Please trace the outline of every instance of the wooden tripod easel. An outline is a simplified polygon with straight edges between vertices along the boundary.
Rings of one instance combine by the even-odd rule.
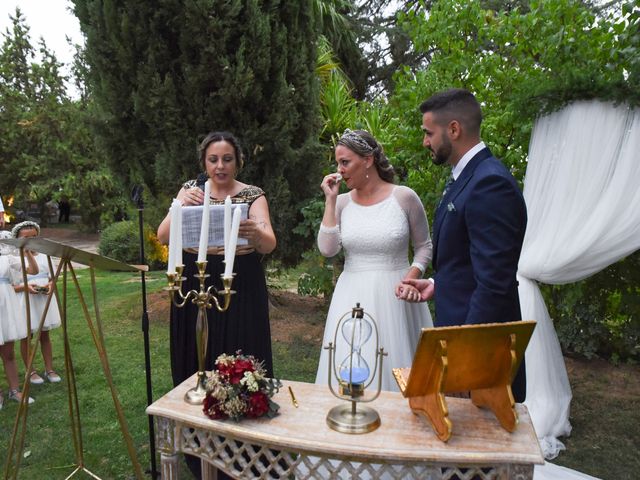
[[[84,452],[77,386],[70,346],[67,318],[67,301],[68,277],[70,276],[75,287],[81,307],[101,362],[102,369],[110,391],[120,427],[134,471],[135,477],[140,480],[144,477],[113,380],[106,350],[97,298],[97,292],[94,268],[119,271],[135,271],[146,270],[146,266],[134,266],[42,238],[22,238],[24,239],[1,240],[20,249],[23,267],[23,282],[27,283],[24,255],[24,249],[46,254],[53,286],[48,298],[35,335],[35,341],[33,345],[29,341],[28,363],[25,371],[30,372],[40,342],[42,329],[53,295],[58,301],[62,322],[65,366],[69,414],[71,422],[71,432],[75,455],[74,469],[67,479],[80,472],[84,473],[96,479],[101,478],[88,469],[84,460]],[[6,480],[17,478],[24,447],[28,414],[28,403],[30,382],[27,376],[23,385],[23,395],[19,405],[7,454],[3,477]],[[94,310],[92,317],[75,272],[72,261],[89,267],[91,282],[91,291]],[[25,302],[26,306],[28,332],[31,331],[30,302]],[[57,257],[61,259],[54,274],[51,257]],[[62,295],[59,295],[58,285],[62,274]]]

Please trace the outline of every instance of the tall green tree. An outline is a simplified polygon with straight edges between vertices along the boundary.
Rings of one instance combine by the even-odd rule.
[[[26,19],[18,9],[12,19],[11,28],[4,32],[0,53],[0,128],[3,133],[0,137],[0,189],[4,195],[15,195],[16,204],[23,209],[35,204],[40,213],[41,222],[47,223],[47,203],[58,200],[63,194],[69,197],[81,215],[83,223],[93,229],[100,227],[102,216],[119,210],[118,201],[120,190],[98,153],[87,125],[84,100],[72,100],[67,93],[66,78],[60,71],[61,65],[42,39],[37,52],[31,41]]]
[[[156,195],[173,194],[184,180],[195,177],[199,170],[195,154],[198,139],[211,130],[230,130],[240,138],[248,156],[241,180],[258,185],[266,191],[271,207],[272,218],[279,240],[278,255],[293,261],[303,245],[291,232],[299,220],[299,205],[316,190],[322,157],[317,140],[320,127],[316,62],[317,19],[310,0],[295,2],[275,0],[167,0],[157,3],[128,0],[74,0],[74,9],[86,38],[86,56],[90,89],[96,108],[94,126],[114,168],[128,184],[142,182]]]
[[[400,23],[411,39],[412,47],[418,52],[430,52],[430,63],[420,68],[405,68],[397,73],[395,93],[390,99],[397,140],[391,147],[397,151],[400,165],[409,173],[409,183],[423,196],[429,212],[436,206],[447,173],[440,169],[433,169],[421,144],[419,103],[436,91],[451,87],[464,87],[474,92],[483,106],[484,117],[482,137],[520,180],[524,176],[529,141],[533,122],[538,115],[561,107],[574,99],[599,98],[630,102],[637,105],[640,100],[640,84],[637,80],[640,51],[640,35],[638,31],[640,12],[637,0],[625,3],[618,12],[597,11],[587,3],[576,0],[530,1],[527,6],[515,5],[511,8],[497,11],[486,7],[487,1],[434,1],[431,10],[415,9],[400,17]]]
[[[534,1],[502,10],[489,9],[490,2],[477,1],[445,0],[433,2],[431,10],[417,9],[400,18],[417,52],[430,52],[430,63],[420,68],[406,68],[397,75],[395,93],[390,99],[394,131],[398,134],[391,147],[396,153],[395,157],[408,173],[408,182],[423,197],[428,214],[433,214],[447,173],[446,169],[434,168],[421,145],[419,104],[434,92],[449,87],[464,87],[474,92],[483,106],[484,119],[482,137],[519,179],[524,177],[529,141],[534,120],[540,115],[562,107],[573,100],[599,98],[639,106],[640,99],[640,1],[617,2],[617,11],[576,0],[556,0]],[[639,296],[635,274],[639,256],[635,254],[602,272],[578,284],[549,287],[545,290],[563,347],[586,355],[598,354],[637,361],[640,335]]]

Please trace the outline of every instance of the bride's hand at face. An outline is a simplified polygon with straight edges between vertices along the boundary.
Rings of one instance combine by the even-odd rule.
[[[338,173],[333,173],[324,177],[321,184],[321,188],[327,198],[334,198],[338,195],[339,191],[340,183],[343,177]]]

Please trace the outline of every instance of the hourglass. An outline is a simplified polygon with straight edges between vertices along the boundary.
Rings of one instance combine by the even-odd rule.
[[[380,395],[382,379],[381,373],[383,358],[386,354],[383,348],[378,348],[379,336],[376,321],[357,304],[351,311],[344,314],[338,322],[334,336],[334,342],[330,342],[325,348],[329,350],[328,384],[333,395],[340,399],[349,400],[350,404],[339,405],[329,411],[326,421],[330,428],[345,433],[365,433],[375,430],[380,424],[379,414],[372,408],[356,404],[372,402]],[[375,355],[373,374],[363,354],[364,346],[369,342],[375,340]],[[339,340],[346,343],[347,355],[336,368],[335,357]],[[376,379],[376,372],[378,377],[377,390],[373,396],[365,397],[365,389]],[[338,393],[333,389],[333,375],[336,379],[338,384]],[[376,337],[371,339],[374,332]]]

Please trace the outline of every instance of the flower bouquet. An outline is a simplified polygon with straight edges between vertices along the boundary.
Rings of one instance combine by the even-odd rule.
[[[234,355],[221,354],[217,359],[211,376],[206,383],[207,393],[203,405],[203,412],[212,419],[224,419],[229,418],[238,421],[243,417],[256,418],[266,414],[270,419],[276,415],[280,406],[270,399],[279,389],[282,383],[278,380],[266,377],[266,372],[262,363],[252,356],[244,355],[239,351]]]

